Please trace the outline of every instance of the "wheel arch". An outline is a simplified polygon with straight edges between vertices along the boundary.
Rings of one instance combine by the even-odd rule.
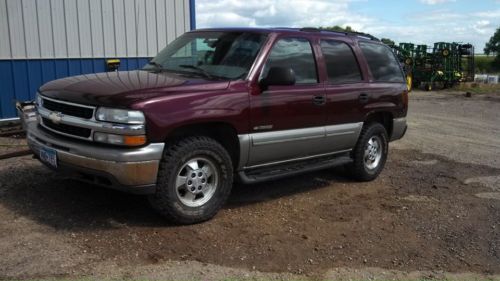
[[[385,127],[389,140],[391,138],[393,130],[393,117],[394,119],[393,113],[392,113],[388,111],[374,111],[366,115],[365,120],[365,124],[369,124],[375,122],[379,123]]]
[[[167,143],[182,138],[192,136],[204,136],[212,138],[218,142],[226,149],[230,156],[232,161],[233,167],[237,167],[239,162],[240,154],[240,148],[238,136],[236,128],[229,123],[223,122],[203,122],[201,123],[187,124],[172,129],[167,135],[165,141]]]

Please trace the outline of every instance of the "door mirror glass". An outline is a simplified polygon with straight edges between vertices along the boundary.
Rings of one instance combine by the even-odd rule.
[[[289,85],[294,85],[296,81],[295,74],[291,67],[282,67],[274,66],[269,69],[266,77],[261,80],[260,84],[263,89],[267,89],[268,86],[275,85],[277,86],[280,85],[284,86]]]

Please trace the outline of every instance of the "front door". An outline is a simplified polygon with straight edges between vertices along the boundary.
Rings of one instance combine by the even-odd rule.
[[[317,66],[311,42],[307,38],[295,37],[278,38],[269,55],[260,77],[265,77],[270,68],[275,66],[284,67],[290,67],[294,70],[296,78],[296,85],[284,86],[270,86],[259,94],[250,95],[251,113],[251,139],[248,166],[253,166],[272,163],[319,154],[325,152],[325,127],[326,113],[325,109],[326,99],[323,85],[319,83]]]

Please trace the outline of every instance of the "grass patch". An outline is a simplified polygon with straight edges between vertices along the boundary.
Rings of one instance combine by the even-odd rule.
[[[475,61],[476,73],[487,73],[492,74],[490,73],[495,73],[495,70],[493,68],[493,62],[495,58],[494,56],[475,56]]]
[[[474,94],[500,94],[500,84],[492,84],[472,83],[462,83],[458,85],[453,88],[458,91],[470,92]]]

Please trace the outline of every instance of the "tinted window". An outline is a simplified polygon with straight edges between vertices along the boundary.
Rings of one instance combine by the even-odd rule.
[[[362,76],[356,59],[350,47],[346,43],[330,40],[321,40],[321,46],[327,67],[328,81],[336,84],[343,83],[356,82],[362,80]]]
[[[280,40],[274,45],[263,71],[261,77],[266,77],[268,72],[271,67],[290,67],[294,70],[296,77],[296,84],[304,84],[317,83],[318,79],[317,78],[316,66],[314,56],[309,41],[301,38],[285,38]]]
[[[398,62],[395,57],[394,53],[388,47],[383,45],[363,42],[360,42],[360,46],[363,53],[366,59],[370,69],[375,81],[386,82],[403,82],[405,81],[400,67]]]

